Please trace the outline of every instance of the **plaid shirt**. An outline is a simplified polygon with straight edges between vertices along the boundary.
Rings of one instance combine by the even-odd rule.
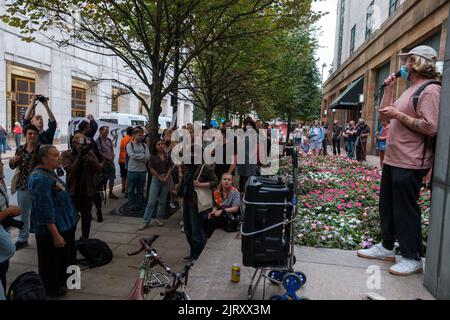
[[[27,191],[28,189],[28,178],[31,172],[31,167],[33,155],[33,153],[29,153],[27,150],[27,144],[19,146],[19,147],[16,151],[15,155],[20,156],[22,160],[21,161],[18,166],[16,165],[11,165],[10,163],[10,168],[14,170],[18,167],[20,171],[19,175],[17,188],[18,190]],[[39,146],[35,147],[39,149]]]

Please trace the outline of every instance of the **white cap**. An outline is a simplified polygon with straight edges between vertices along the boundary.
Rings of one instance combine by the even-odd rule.
[[[407,53],[399,54],[400,58],[404,61],[406,61],[408,57],[414,55],[422,57],[430,61],[435,62],[437,61],[438,57],[438,55],[436,51],[432,48],[428,46],[423,45],[417,47],[413,49]]]

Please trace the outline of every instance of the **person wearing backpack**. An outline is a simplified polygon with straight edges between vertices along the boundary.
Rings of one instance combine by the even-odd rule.
[[[62,166],[62,158],[59,151],[53,145],[43,145],[36,152],[34,158],[35,167],[28,180],[28,187],[32,201],[30,232],[35,234],[38,257],[38,270],[48,296],[59,297],[64,295],[68,292],[64,289],[68,275],[67,270],[68,266],[75,265],[76,259],[75,239],[76,221],[76,211],[70,194],[65,183],[53,172]]]
[[[119,161],[118,161],[120,169],[120,173],[122,185],[122,194],[125,194],[126,199],[127,197],[127,185],[128,165],[129,157],[128,157],[126,148],[128,144],[132,141],[133,137],[133,127],[129,126],[126,130],[126,134],[121,140],[120,146]]]
[[[21,208],[14,206],[9,206],[9,200],[6,185],[4,180],[4,176],[3,169],[4,165],[0,158],[0,300],[5,300],[6,290],[6,274],[8,270],[9,266],[9,260],[15,253],[15,247],[10,234],[4,228],[1,223],[4,220],[10,217],[17,216],[21,214]]]
[[[394,89],[397,78],[394,74],[385,79],[386,89],[380,110],[382,122],[391,120],[387,142],[389,146],[386,152],[382,175],[379,210],[383,242],[369,249],[358,251],[358,256],[365,258],[395,261],[395,254],[394,243],[398,239],[402,258],[388,271],[392,274],[404,276],[422,272],[423,268],[422,260],[423,254],[421,226],[421,211],[417,203],[422,185],[422,180],[432,166],[434,154],[431,139],[437,135],[440,103],[440,84],[434,80],[440,76],[436,69],[437,54],[435,50],[427,46],[419,46],[400,56],[405,65],[401,68],[401,77],[405,80],[411,81],[412,85],[394,102]]]
[[[147,163],[150,158],[150,152],[146,144],[143,142],[144,134],[143,130],[139,128],[135,128],[133,131],[133,140],[126,146],[126,150],[128,158],[128,178],[127,176],[128,184],[128,209],[131,211],[141,210],[145,207],[143,197],[147,171]]]

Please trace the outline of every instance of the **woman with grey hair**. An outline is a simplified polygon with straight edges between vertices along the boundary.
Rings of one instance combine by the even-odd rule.
[[[66,294],[65,288],[67,277],[67,267],[75,264],[76,254],[74,242],[76,222],[76,211],[66,185],[54,172],[58,168],[62,168],[62,156],[55,146],[44,145],[39,147],[34,157],[34,169],[29,177],[28,186],[32,201],[30,232],[35,233],[38,256],[38,270],[48,295],[58,297]]]

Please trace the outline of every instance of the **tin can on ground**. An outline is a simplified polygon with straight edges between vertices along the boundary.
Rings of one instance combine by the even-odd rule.
[[[234,282],[240,282],[240,265],[236,263],[236,264],[233,265],[231,269],[231,281]]]

